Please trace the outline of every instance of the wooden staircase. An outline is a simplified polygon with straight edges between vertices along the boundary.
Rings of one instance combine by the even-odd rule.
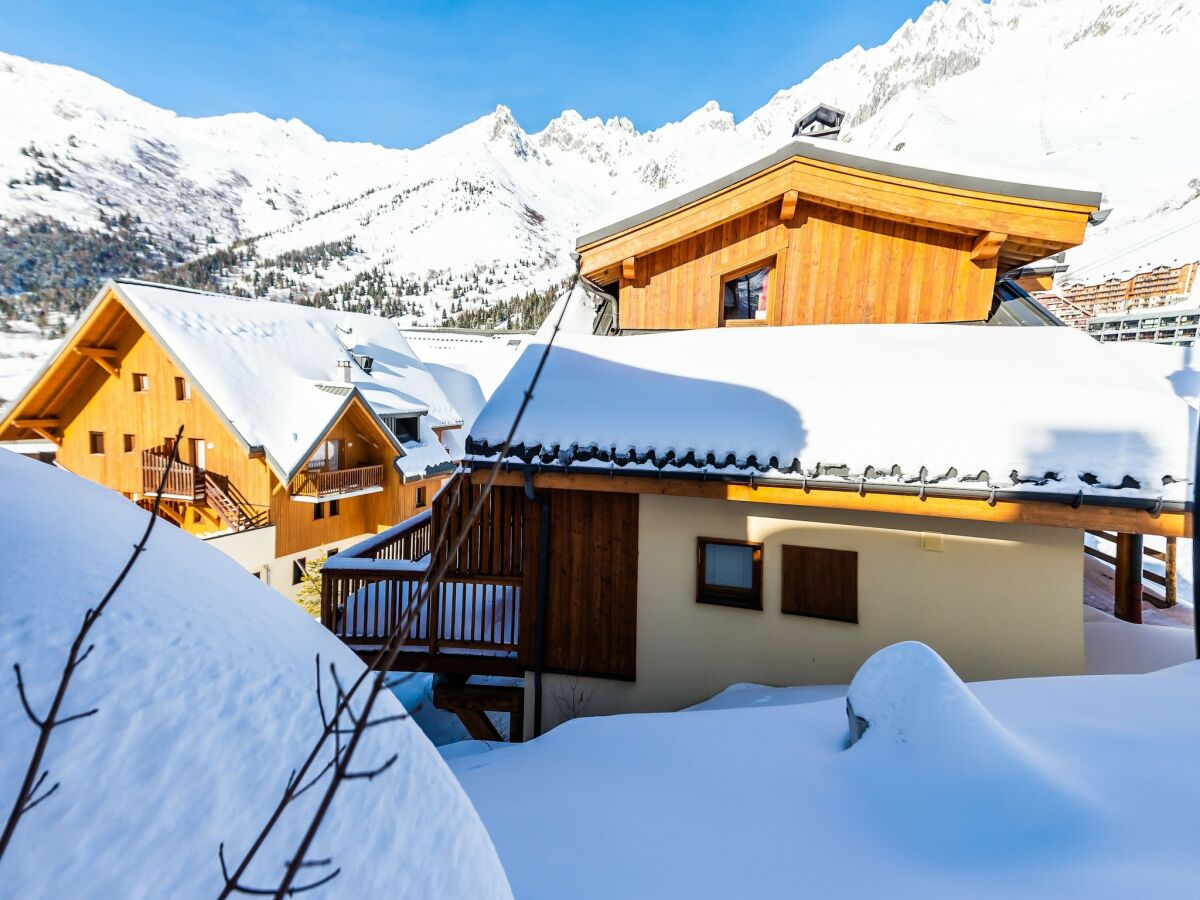
[[[245,501],[227,479],[203,470],[204,494],[207,503],[232,530],[241,531],[257,525],[262,514],[253,513]]]

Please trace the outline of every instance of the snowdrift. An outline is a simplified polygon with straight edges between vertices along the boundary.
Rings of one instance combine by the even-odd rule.
[[[6,896],[75,898],[214,897],[220,888],[219,842],[237,859],[276,803],[289,772],[301,762],[320,726],[314,690],[316,653],[351,680],[362,668],[356,657],[304,613],[215,550],[163,523],[91,635],[97,646],[73,679],[67,711],[100,708],[96,715],[55,732],[46,764],[60,789],[25,817],[0,868]],[[146,513],[109,491],[59,470],[0,451],[0,538],[6,550],[0,566],[0,754],[0,803],[7,815],[36,734],[22,711],[11,679],[12,665],[20,662],[35,708],[45,709],[82,614],[103,594],[146,524]],[[332,857],[342,872],[323,897],[504,898],[512,896],[489,837],[466,796],[423,734],[410,721],[375,729],[356,760],[381,762],[396,751],[401,761],[377,779],[343,787],[314,845],[312,857]],[[320,793],[313,790],[287,814],[245,881],[274,887]],[[379,700],[381,715],[401,713],[400,704],[387,694]]]

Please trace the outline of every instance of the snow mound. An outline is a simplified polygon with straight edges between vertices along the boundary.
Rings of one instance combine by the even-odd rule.
[[[66,713],[98,707],[98,714],[55,731],[45,763],[60,789],[23,819],[3,863],[5,896],[95,898],[214,897],[222,885],[216,849],[222,841],[237,860],[276,803],[289,772],[302,761],[320,725],[313,682],[315,655],[350,681],[363,669],[356,657],[313,620],[219,552],[163,523],[90,636],[96,647],[72,680]],[[34,709],[45,710],[84,610],[98,601],[145,527],[147,513],[110,491],[55,468],[0,451],[0,539],[7,550],[0,571],[0,670],[21,664]],[[332,857],[341,872],[324,896],[511,898],[511,892],[488,835],[463,791],[417,726],[407,721],[370,731],[356,760],[375,765],[397,752],[401,760],[379,778],[343,787],[317,837],[312,857]],[[11,681],[0,683],[0,806],[8,812],[36,736]],[[251,886],[275,886],[321,792],[311,790],[284,817],[245,880]],[[379,715],[399,714],[404,708],[388,694],[378,700]]]
[[[866,730],[846,754],[847,764],[865,789],[859,797],[866,801],[858,812],[867,823],[904,842],[911,841],[910,852],[940,858],[998,864],[1057,853],[1067,844],[1082,840],[1089,830],[1089,804],[1066,775],[1053,769],[1000,724],[939,655],[921,642],[909,641],[887,647],[870,657],[855,675],[847,694],[847,714],[866,722]],[[926,817],[917,833],[912,830],[913,810],[936,809],[938,813]]]

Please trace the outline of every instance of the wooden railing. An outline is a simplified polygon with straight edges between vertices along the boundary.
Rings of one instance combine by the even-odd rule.
[[[293,495],[319,497],[335,494],[350,493],[381,485],[383,476],[383,465],[370,465],[346,469],[330,470],[311,469],[303,471],[296,476],[292,492]]]
[[[402,645],[409,651],[419,651],[435,656],[452,650],[465,655],[473,651],[494,655],[516,655],[520,642],[521,581],[513,578],[447,576],[427,603],[420,604],[422,570],[401,571],[388,566],[386,561],[335,559],[323,569],[322,623],[350,647],[377,648],[409,617]]]
[[[1163,564],[1164,575],[1144,567],[1141,574],[1144,582],[1149,582],[1162,589],[1161,595],[1154,589],[1143,591],[1143,599],[1162,610],[1175,605],[1177,601],[1177,555],[1176,538],[1166,537],[1165,551],[1143,546],[1143,558],[1154,560]],[[1117,557],[1104,551],[1085,545],[1084,550],[1086,554],[1103,561],[1115,567],[1117,563]],[[1088,529],[1088,534],[1115,545],[1118,537],[1115,533]]]
[[[432,545],[440,514],[432,508],[329,559],[322,569],[322,623],[346,644],[363,651],[379,647],[407,620],[399,669],[419,661],[430,671],[466,671],[496,674],[520,674],[522,576],[520,570],[520,553],[510,554],[512,571],[468,572],[450,570],[437,589],[422,599],[420,583],[435,557]]]
[[[175,499],[183,499],[193,503],[202,502],[205,497],[205,488],[203,476],[198,476],[195,466],[177,460],[171,465],[163,490],[163,497]],[[142,451],[142,493],[153,495],[157,494],[160,483],[170,461],[170,456],[168,452],[155,449]]]

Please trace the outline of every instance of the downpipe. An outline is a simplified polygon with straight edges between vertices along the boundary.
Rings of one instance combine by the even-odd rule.
[[[543,696],[542,679],[545,651],[545,622],[547,601],[550,527],[550,504],[548,498],[535,492],[533,485],[533,470],[525,469],[524,490],[527,499],[540,505],[540,536],[538,566],[538,583],[535,625],[534,702],[534,738],[542,734],[542,718]]]

